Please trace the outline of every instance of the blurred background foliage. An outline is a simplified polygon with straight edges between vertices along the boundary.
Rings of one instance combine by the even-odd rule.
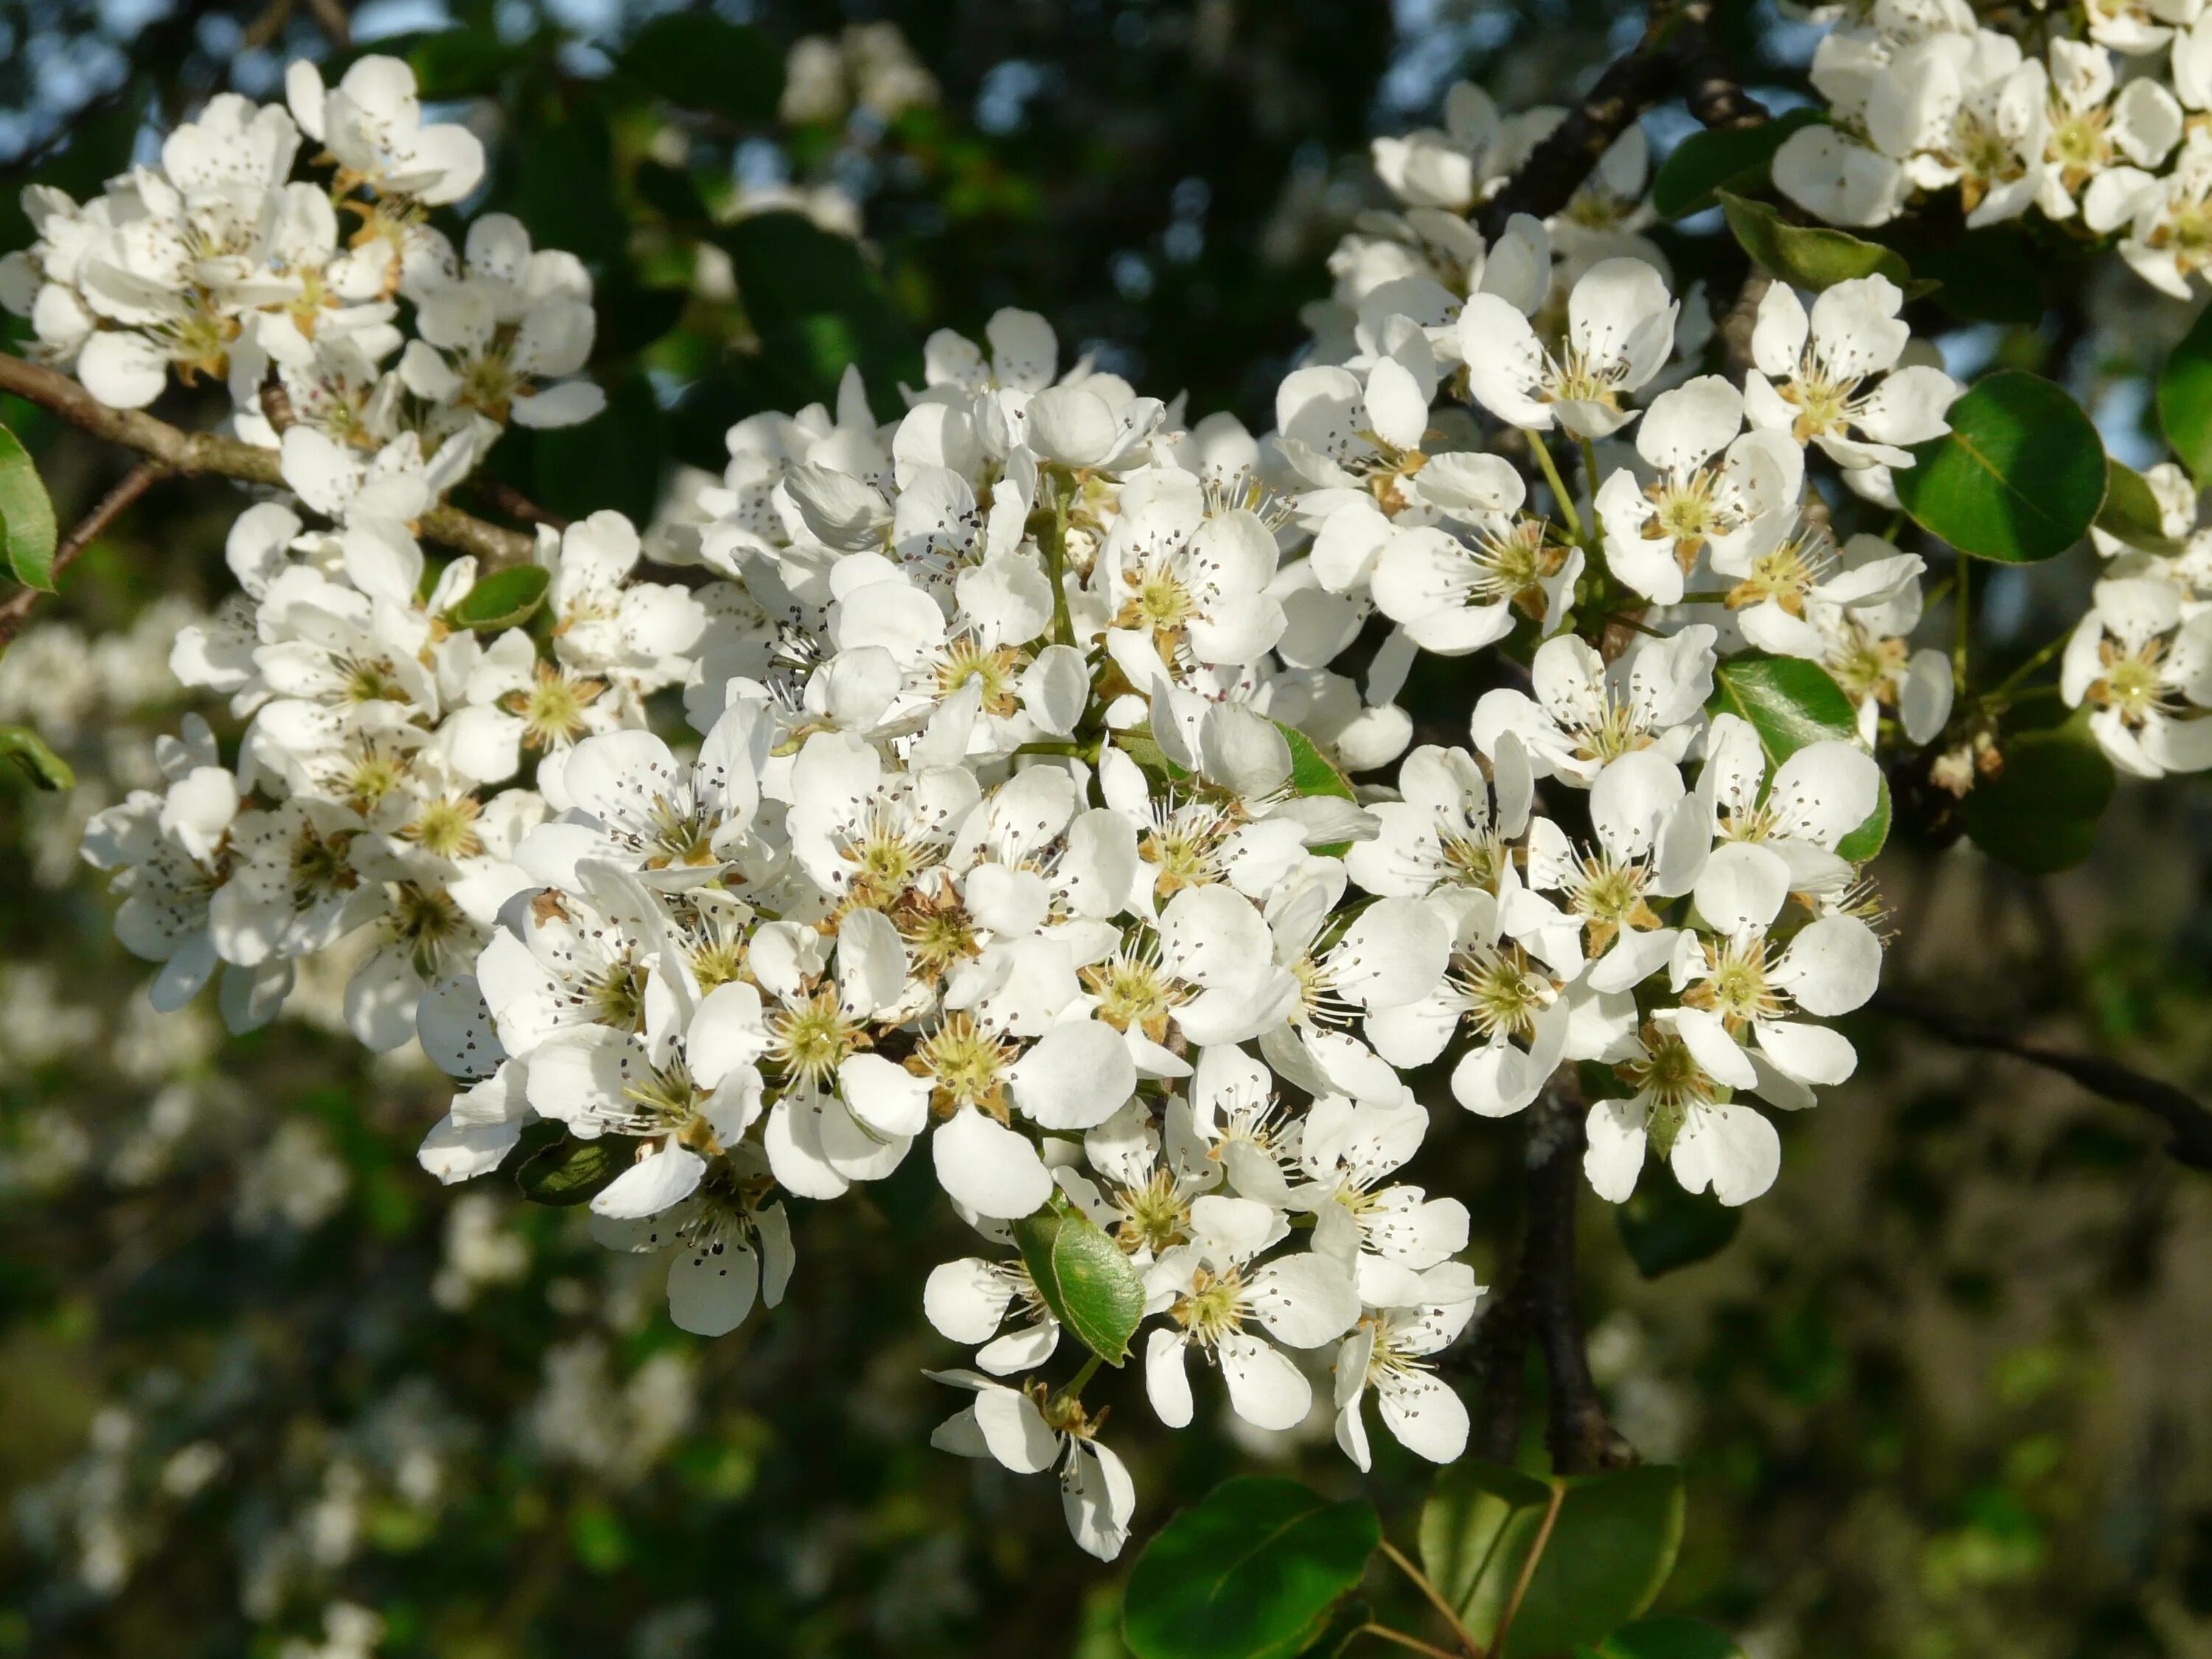
[[[180,712],[165,660],[177,628],[225,591],[220,543],[239,497],[216,483],[165,486],[118,524],[0,662],[0,720],[35,724],[84,780],[69,796],[0,793],[0,1656],[327,1658],[802,1654],[1115,1656],[1119,1579],[1066,1543],[1050,1486],[929,1450],[927,1429],[957,1403],[920,1375],[955,1355],[919,1318],[921,1266],[967,1251],[921,1164],[799,1224],[794,1304],[713,1343],[672,1329],[646,1262],[597,1250],[574,1212],[530,1209],[499,1183],[441,1193],[413,1159],[445,1097],[419,1058],[373,1061],[338,1035],[335,985],[306,985],[282,1024],[226,1041],[207,1008],[157,1017],[73,850],[86,815],[152,777],[151,739]],[[611,505],[680,522],[687,468],[720,469],[724,428],[746,412],[830,397],[850,360],[887,416],[927,333],[1021,303],[1141,386],[1263,426],[1337,234],[1368,199],[1365,137],[1431,120],[1454,78],[1480,79],[1508,108],[1572,97],[1642,24],[1626,0],[919,0],[640,10],[615,0],[191,3],[4,0],[0,21],[0,247],[27,240],[15,187],[32,178],[84,195],[213,91],[276,97],[287,58],[397,51],[494,146],[487,199],[593,267],[609,414],[574,431],[508,436],[495,470],[556,512]],[[1693,1493],[1684,1560],[1662,1603],[1726,1624],[1757,1659],[2191,1659],[2212,1646],[2212,1187],[2162,1157],[2154,1127],[2010,1062],[1956,1054],[1862,1013],[1860,1075],[1786,1134],[1781,1183],[1737,1224],[1654,1178],[1621,1217],[1584,1200],[1585,1311],[1613,1420],[1646,1457],[1684,1463]],[[2200,1087],[2212,1081],[2212,829],[2201,787],[2128,793],[2084,868],[2035,884],[1960,848],[1893,848],[1880,867],[1901,934],[1891,985]],[[1989,284],[1944,343],[1955,365],[2017,360],[2069,380],[2125,455],[2149,360],[2186,317],[2139,289],[2028,297]],[[1269,1467],[1350,1490],[1324,1423],[1291,1437],[1152,1435],[1132,1379],[1114,1396],[1148,1533],[1224,1474]],[[1478,1271],[1492,1273],[1516,1236],[1514,1132],[1451,1116],[1417,1173],[1474,1209]],[[1982,642],[1999,660],[2048,635],[2086,573],[2045,568],[1995,577]],[[1813,36],[1762,3],[1724,9],[1733,59],[1774,106],[1790,103]],[[119,475],[121,461],[11,404],[0,416],[35,447],[65,520]],[[1370,1492],[1404,1540],[1425,1472],[1382,1440]],[[1680,271],[1733,283],[1733,246],[1697,219],[1659,238]],[[1476,689],[1435,661],[1414,710],[1425,738],[1450,741]],[[1689,125],[1678,108],[1646,119],[1660,149]]]

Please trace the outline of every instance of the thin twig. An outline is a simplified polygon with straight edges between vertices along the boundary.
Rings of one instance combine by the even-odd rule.
[[[52,368],[0,353],[0,391],[20,396],[95,436],[126,447],[161,461],[179,476],[218,476],[272,487],[283,484],[278,452],[212,432],[187,432],[140,410],[115,410],[100,403],[77,382]],[[535,539],[447,505],[426,512],[414,527],[423,539],[475,555],[489,565],[525,562],[534,555]]]
[[[1675,70],[1666,47],[1666,11],[1657,8],[1638,47],[1607,67],[1579,104],[1532,150],[1519,170],[1479,211],[1477,223],[1486,242],[1494,244],[1515,215],[1528,214],[1542,220],[1565,209],[1608,149],[1645,110],[1663,100]]]
[[[1906,1020],[1955,1046],[2004,1054],[2063,1075],[2093,1094],[2148,1113],[2166,1124],[2169,1133],[2165,1150],[2177,1163],[2212,1173],[2212,1111],[2179,1087],[2099,1057],[2063,1050],[1922,1004],[1905,993],[1878,991],[1869,1005],[1871,1009]]]
[[[96,503],[91,511],[58,544],[50,568],[55,580],[149,487],[170,473],[171,469],[160,460],[148,459],[134,468]],[[43,592],[26,586],[9,594],[0,604],[0,647],[10,642]]]
[[[1357,1629],[1352,1634],[1370,1634],[1417,1652],[1430,1656],[1434,1659],[1457,1659],[1455,1656],[1426,1642],[1374,1621],[1370,1620]]]
[[[1481,1648],[1467,1628],[1458,1614],[1435,1584],[1401,1551],[1385,1537],[1380,1543],[1381,1551],[1410,1579],[1433,1607],[1469,1656],[1480,1656]]]
[[[486,477],[475,481],[471,488],[492,508],[525,523],[546,526],[555,530],[566,532],[572,520],[543,507],[514,487],[495,478]]]
[[[307,0],[307,9],[334,47],[342,52],[351,46],[350,25],[345,9],[339,0]]]
[[[1490,1651],[1501,1655],[1505,1651],[1506,1640],[1554,1528],[1564,1500],[1565,1484],[1555,1477],[1550,1483],[1551,1492],[1547,1510],[1519,1572],[1513,1589],[1498,1623]]]

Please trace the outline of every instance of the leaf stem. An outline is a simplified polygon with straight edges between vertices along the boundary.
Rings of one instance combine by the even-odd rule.
[[[1591,498],[1591,520],[1585,550],[1592,564],[1600,566],[1603,564],[1601,551],[1602,524],[1596,505],[1596,496],[1599,483],[1596,460],[1593,441],[1586,434],[1578,434],[1583,477]]]
[[[1547,1508],[1498,1624],[1492,1649],[1494,1654],[1504,1654],[1506,1640],[1555,1526],[1566,1489],[1565,1482],[1554,1475],[1551,1480],[1551,1496]]]
[[[1072,477],[1061,476],[1055,471],[1054,480],[1051,526],[1048,537],[1042,538],[1048,578],[1051,585],[1053,609],[1052,635],[1055,642],[1073,645],[1074,635],[1065,586],[1065,541],[1069,517],[1067,492],[1074,482]]]
[[[1482,1650],[1457,1613],[1434,1583],[1407,1557],[1386,1538],[1380,1542],[1381,1551],[1413,1583],[1440,1615],[1468,1656],[1480,1659]]]
[[[2021,665],[1988,694],[1988,699],[2000,709],[2016,699],[2013,694],[2018,686],[2064,649],[2071,636],[2071,630],[2051,641]]]
[[[1528,434],[1529,444],[1554,497],[1571,537],[1579,544],[1583,540],[1583,531],[1573,495],[1568,491],[1540,434],[1533,432]]]
[[[1416,1652],[1430,1656],[1434,1659],[1458,1659],[1446,1650],[1392,1628],[1371,1620],[1359,1627],[1352,1633],[1372,1635]]]
[[[1093,1351],[1074,1376],[1057,1391],[1055,1397],[1059,1402],[1068,1403],[1079,1400],[1084,1389],[1097,1373],[1103,1362],[1101,1356]]]

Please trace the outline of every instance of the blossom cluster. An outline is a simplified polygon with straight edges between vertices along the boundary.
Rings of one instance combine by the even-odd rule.
[[[411,70],[398,58],[366,56],[329,88],[311,63],[294,63],[287,77],[288,106],[263,106],[223,93],[163,139],[158,164],[135,167],[82,205],[51,186],[28,186],[22,203],[39,240],[0,261],[0,304],[31,322],[37,356],[71,373],[104,404],[143,409],[171,383],[212,380],[228,387],[237,436],[270,447],[289,428],[350,452],[405,443],[447,483],[465,474],[507,422],[555,428],[587,420],[605,405],[603,391],[579,377],[595,336],[591,277],[574,255],[532,247],[527,231],[508,215],[483,215],[473,222],[461,250],[428,222],[430,210],[468,197],[484,174],[483,146],[465,126],[424,122]],[[303,146],[313,143],[320,180],[293,177]]]
[[[2145,475],[2160,516],[2159,525],[2134,538],[2142,546],[2101,529],[2092,532],[2106,570],[2093,589],[2091,605],[2068,638],[2061,659],[2060,695],[2069,708],[2087,708],[2088,729],[2116,766],[2130,775],[2150,778],[2212,769],[2212,530],[2198,529],[2197,488],[2181,466],[2165,463]]]
[[[1832,224],[1867,228],[1887,223],[1921,199],[1954,193],[1970,228],[2019,219],[2031,211],[2094,237],[2118,233],[2118,252],[2148,283],[2183,300],[2212,255],[2203,233],[2212,199],[2212,137],[2203,118],[2212,107],[2212,19],[2200,0],[2092,0],[2049,9],[1977,9],[1966,0],[1875,0],[1869,5],[1816,7],[1813,15],[1838,24],[1818,45],[1809,74],[1828,118],[1791,133],[1774,155],[1775,185],[1806,211]]]
[[[1467,1411],[1429,1363],[1476,1311],[1465,1206],[1397,1178],[1431,1127],[1427,1093],[1489,1118],[1528,1109],[1556,1076],[1611,1079],[1586,1121],[1591,1184],[1621,1200],[1655,1152],[1685,1187],[1741,1204],[1774,1180],[1780,1142],[1762,1109],[1804,1109],[1856,1058],[1830,1024],[1873,994],[1882,961],[1880,908],[1861,873],[1883,805],[1875,737],[1931,737],[1948,715],[1948,668],[1908,654],[1921,561],[1871,537],[1830,546],[1808,453],[1880,490],[1957,389],[1910,354],[1897,289],[1875,276],[1802,301],[1771,289],[1742,378],[1705,372],[1712,337],[1633,233],[1642,161],[1600,170],[1619,227],[1520,218],[1492,250],[1462,216],[1516,132],[1463,89],[1446,133],[1383,162],[1410,200],[1348,241],[1316,350],[1280,383],[1269,434],[1152,398],[1060,347],[1042,317],[1002,310],[978,343],[939,332],[898,419],[879,421],[855,372],[836,404],[740,421],[698,528],[649,538],[612,512],[538,537],[543,609],[470,627],[477,562],[428,561],[414,527],[481,446],[300,422],[280,434],[290,495],[241,514],[228,546],[240,593],[177,641],[173,667],[245,723],[234,761],[197,720],[161,752],[165,780],[95,819],[85,855],[117,873],[119,933],[175,1007],[213,978],[234,1029],[274,1017],[301,963],[345,946],[347,1023],[374,1050],[416,1042],[459,1085],[421,1160],[451,1182],[524,1158],[598,1176],[590,1209],[611,1248],[664,1255],[675,1322],[712,1335],[781,1300],[796,1267],[787,1198],[831,1200],[921,1156],[981,1243],[928,1278],[926,1312],[975,1362],[939,1375],[973,1395],[937,1443],[1059,1480],[1078,1541],[1107,1557],[1126,1539],[1135,1494],[1075,1383],[1044,1383],[1066,1315],[1012,1245],[1035,1217],[1109,1237],[1141,1293],[1145,1391],[1162,1422],[1193,1419],[1192,1364],[1219,1372],[1234,1413],[1263,1431],[1303,1422],[1324,1373],[1341,1447],[1366,1466],[1365,1400],[1414,1452],[1447,1462],[1466,1444]],[[1857,731],[1779,752],[1750,720],[1709,712],[1721,657],[1748,647],[1830,666],[1859,711]],[[295,111],[377,195],[459,161],[397,116],[362,125],[294,77]],[[1489,650],[1497,672],[1459,745],[1419,744],[1399,697],[1417,656]],[[404,295],[408,252],[444,246],[415,211],[365,246]],[[110,262],[58,260],[58,209],[34,264],[53,310]],[[398,377],[410,420],[443,404],[407,364],[435,350],[432,286]],[[282,327],[194,278],[189,302],[256,337]],[[97,394],[113,318],[96,311],[71,360]],[[226,131],[289,131],[289,117],[224,105]]]

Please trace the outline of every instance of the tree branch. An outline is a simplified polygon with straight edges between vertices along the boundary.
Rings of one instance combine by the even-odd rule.
[[[2176,1086],[2101,1058],[2063,1050],[1923,1004],[1900,992],[1882,990],[1869,1001],[1870,1009],[1906,1020],[1954,1046],[2008,1055],[2066,1077],[2090,1092],[2148,1113],[2166,1124],[2168,1132],[2165,1151],[2179,1164],[2212,1173],[2212,1111]]]
[[[1686,101],[1690,113],[1708,129],[1743,129],[1761,125],[1770,118],[1769,111],[1747,94],[1711,33],[1711,7],[1686,7],[1684,25],[1676,46],[1686,83]]]
[[[283,485],[278,453],[212,432],[187,432],[140,410],[113,410],[100,403],[76,380],[50,368],[0,353],[0,391],[23,398],[93,435],[137,451],[180,476],[216,476],[268,486]],[[414,529],[424,539],[467,553],[494,565],[526,562],[534,554],[534,538],[446,505],[422,514]]]
[[[1633,1462],[1633,1451],[1608,1424],[1590,1370],[1579,1308],[1576,1267],[1576,1210],[1583,1183],[1580,1159],[1587,1107],[1574,1065],[1562,1066],[1531,1110],[1528,1223],[1521,1271],[1528,1281],[1529,1305],[1549,1380],[1547,1443],[1555,1473],[1572,1474]]]
[[[1546,218],[1565,209],[1607,150],[1644,112],[1664,101],[1678,83],[1686,85],[1692,112],[1707,125],[1753,125],[1767,118],[1764,109],[1744,95],[1711,38],[1709,26],[1721,0],[1656,0],[1645,31],[1636,47],[1607,67],[1585,97],[1529,155],[1518,172],[1477,211],[1476,222],[1486,242],[1495,243],[1516,213]]]
[[[1633,1462],[1633,1449],[1608,1425],[1589,1368],[1578,1304],[1576,1268],[1576,1211],[1582,1180],[1579,1166],[1586,1108],[1575,1066],[1571,1063],[1558,1071],[1527,1114],[1527,1209],[1523,1236],[1510,1285],[1484,1316],[1468,1362],[1479,1389],[1483,1413],[1481,1454],[1488,1462],[1511,1463],[1519,1439],[1525,1353],[1532,1340],[1538,1345],[1550,1381],[1547,1442],[1556,1473],[1574,1474]]]
[[[139,464],[101,498],[88,514],[58,544],[50,568],[56,581],[70,564],[150,486],[170,473],[170,466],[157,459],[149,459]],[[12,641],[44,591],[25,586],[0,600],[0,648]]]

